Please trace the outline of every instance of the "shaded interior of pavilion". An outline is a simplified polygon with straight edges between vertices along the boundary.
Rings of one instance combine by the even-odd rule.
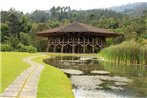
[[[84,46],[82,45],[77,45],[73,47],[71,45],[67,45],[63,46],[63,52],[62,49],[62,45],[56,45],[58,46],[53,45],[49,46],[49,47],[48,51],[51,52],[63,53],[61,52],[66,53],[84,53],[83,51],[84,49],[82,48],[85,48],[85,53],[95,53],[99,52],[101,48],[99,45],[97,45],[93,47],[89,45]],[[75,49],[74,50],[74,51],[71,50]]]

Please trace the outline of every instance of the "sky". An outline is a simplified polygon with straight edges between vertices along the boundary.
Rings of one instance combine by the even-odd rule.
[[[1,0],[0,5],[0,9],[3,10],[8,10],[13,7],[14,8],[17,10],[22,11],[25,13],[27,12],[31,12],[37,9],[40,10],[48,10],[54,6],[70,6],[72,10],[73,9],[80,10],[84,10],[98,8],[108,8],[113,6],[117,6],[124,5],[129,3],[142,2],[146,2],[146,0]]]

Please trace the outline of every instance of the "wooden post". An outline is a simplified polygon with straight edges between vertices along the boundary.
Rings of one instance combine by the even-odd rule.
[[[56,52],[56,45],[54,45],[54,52]]]
[[[61,49],[61,53],[63,53],[63,50],[64,46],[62,44]]]
[[[104,48],[106,45],[106,38],[103,39],[104,43]]]
[[[78,36],[78,43],[80,43],[80,38]]]
[[[94,53],[94,45],[92,45],[92,53]]]
[[[48,39],[45,51],[48,52],[50,41],[49,36]]]
[[[73,36],[72,43],[72,53],[76,52],[75,51],[75,45],[74,38]]]
[[[76,46],[72,46],[72,52],[74,55],[74,47]]]
[[[85,44],[86,46],[85,41],[85,35],[83,39],[84,40],[83,51],[84,54],[85,52]]]

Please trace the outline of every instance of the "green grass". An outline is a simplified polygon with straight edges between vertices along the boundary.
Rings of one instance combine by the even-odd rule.
[[[1,69],[0,71],[1,75],[0,84],[1,84],[0,91],[1,94],[5,89],[6,88],[7,88],[9,84],[10,84],[15,80],[18,75],[30,66],[30,65],[22,61],[23,58],[34,55],[34,54],[29,53],[15,52],[0,52],[1,58],[1,67],[0,65]]]
[[[58,69],[52,66],[50,66],[42,62],[42,60],[48,57],[48,56],[44,57],[39,57],[34,59],[34,61],[38,62],[44,65],[45,65],[45,67],[42,72],[40,78],[38,87],[38,91],[37,98],[74,98],[72,91],[71,81],[70,83],[70,81],[64,73]]]

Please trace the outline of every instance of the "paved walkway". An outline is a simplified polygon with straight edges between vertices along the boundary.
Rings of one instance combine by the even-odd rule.
[[[23,61],[30,64],[31,65],[32,65],[31,67],[27,69],[23,72],[14,80],[12,84],[10,84],[8,88],[6,88],[4,92],[1,94],[0,98],[36,98],[37,94],[37,88],[40,75],[40,74],[44,67],[43,65],[32,61],[32,59],[37,57],[39,56],[32,56],[34,57],[30,57],[23,59]]]

